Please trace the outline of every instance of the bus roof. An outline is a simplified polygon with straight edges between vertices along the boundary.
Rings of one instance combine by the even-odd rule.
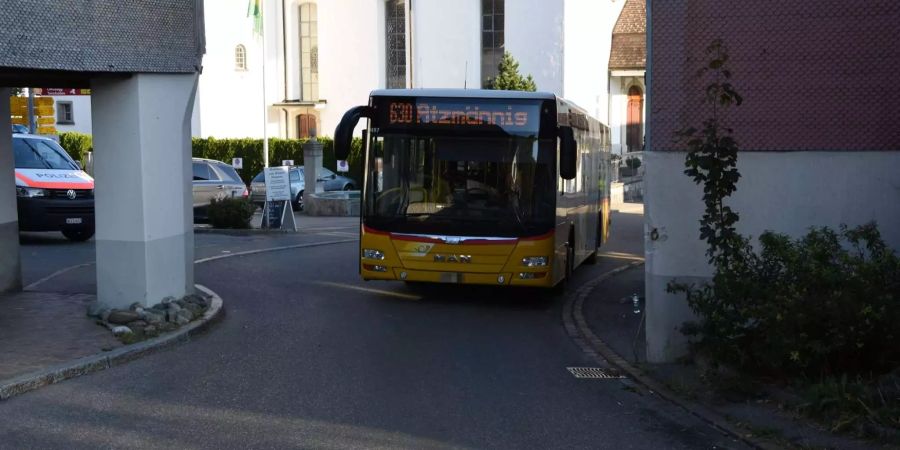
[[[473,98],[523,99],[556,100],[557,98],[555,94],[547,92],[532,92],[476,89],[423,89],[380,89],[372,91],[370,96],[419,97]]]

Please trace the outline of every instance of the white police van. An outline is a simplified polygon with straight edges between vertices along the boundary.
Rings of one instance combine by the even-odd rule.
[[[20,231],[61,231],[64,236],[73,241],[85,241],[92,237],[95,229],[94,208],[94,181],[68,154],[59,144],[50,138],[15,132],[12,136],[15,165],[15,179],[19,227]]]

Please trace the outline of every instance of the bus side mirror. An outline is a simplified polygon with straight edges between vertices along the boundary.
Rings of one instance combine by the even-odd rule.
[[[334,138],[334,151],[336,160],[347,160],[350,153],[354,129],[362,117],[372,119],[374,115],[374,111],[372,107],[368,106],[357,106],[347,111],[342,118],[335,131]]]
[[[571,180],[575,178],[577,174],[577,144],[574,135],[574,130],[568,126],[561,126],[559,129],[560,149],[559,160],[559,172],[562,179]]]

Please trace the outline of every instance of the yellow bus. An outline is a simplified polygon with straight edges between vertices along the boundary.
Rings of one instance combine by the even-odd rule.
[[[553,287],[568,278],[578,265],[596,260],[598,248],[608,237],[610,221],[609,200],[610,141],[608,128],[568,101],[547,93],[481,90],[419,89],[372,91],[368,105],[349,109],[335,131],[336,159],[347,159],[354,131],[360,119],[369,119],[363,134],[364,177],[361,204],[360,275],[366,280]]]

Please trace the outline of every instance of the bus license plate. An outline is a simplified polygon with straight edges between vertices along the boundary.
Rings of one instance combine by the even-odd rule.
[[[82,224],[82,218],[66,218],[66,224]]]
[[[451,273],[446,272],[441,274],[441,282],[448,283],[459,283],[461,278],[459,273],[451,272],[453,273]]]

